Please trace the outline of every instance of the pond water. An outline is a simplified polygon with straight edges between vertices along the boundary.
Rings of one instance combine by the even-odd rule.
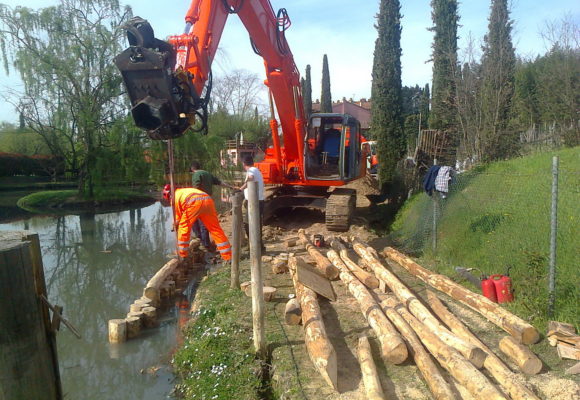
[[[168,259],[175,248],[175,236],[170,230],[171,211],[156,203],[144,208],[98,215],[38,216],[19,221],[0,224],[0,230],[27,230],[39,234],[41,244],[49,302],[64,306],[64,316],[75,326],[82,336],[79,341],[63,324],[57,336],[58,353],[63,390],[66,399],[82,400],[87,399],[161,399],[169,397],[173,384],[173,377],[167,365],[178,340],[178,307],[171,307],[159,328],[147,331],[139,337],[120,345],[109,345],[107,321],[114,318],[124,318],[131,303],[141,296],[144,285]]]

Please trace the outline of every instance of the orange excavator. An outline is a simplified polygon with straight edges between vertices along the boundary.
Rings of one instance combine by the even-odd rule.
[[[313,114],[305,121],[299,74],[285,36],[291,22],[286,9],[282,8],[275,13],[269,0],[193,0],[185,18],[185,32],[162,41],[156,38],[148,21],[138,17],[132,18],[126,26],[130,47],[116,57],[115,62],[121,72],[132,106],[131,112],[137,126],[147,131],[151,139],[168,140],[181,136],[197,122],[199,129],[207,129],[207,108],[211,94],[212,78],[211,67],[226,22],[230,14],[237,14],[248,31],[253,51],[263,58],[266,72],[265,84],[269,90],[272,144],[266,151],[264,160],[255,164],[262,173],[266,184],[275,185],[266,203],[265,218],[279,208],[292,207],[318,208],[324,212],[327,229],[337,231],[348,230],[356,201],[355,190],[339,187],[366,174],[366,146],[361,147],[360,123],[348,114],[325,113]]]

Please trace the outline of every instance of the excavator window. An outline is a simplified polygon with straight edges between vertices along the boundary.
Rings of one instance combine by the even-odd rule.
[[[332,117],[316,117],[312,119],[307,135],[307,143],[308,153],[306,157],[306,170],[308,177],[316,179],[340,179],[342,174],[341,167],[341,155],[343,151],[343,120],[342,116],[334,116]]]

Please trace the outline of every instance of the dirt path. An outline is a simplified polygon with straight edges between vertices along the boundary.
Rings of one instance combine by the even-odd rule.
[[[282,399],[365,399],[360,369],[356,356],[358,337],[363,334],[369,335],[382,386],[388,399],[419,400],[432,398],[416,366],[409,360],[402,365],[394,366],[383,362],[378,356],[378,347],[357,303],[340,280],[332,283],[338,298],[336,302],[319,299],[328,335],[337,352],[339,391],[334,391],[325,383],[314,367],[308,356],[304,343],[304,334],[301,326],[288,326],[283,323],[284,307],[289,295],[295,293],[289,274],[276,275],[272,273],[269,262],[263,265],[265,273],[265,284],[278,288],[276,302],[267,303],[267,327],[272,358],[272,385]],[[545,340],[532,348],[544,362],[544,370],[539,375],[525,378],[522,374],[518,375],[535,392],[543,399],[574,400],[580,399],[580,387],[577,379],[562,375],[563,371],[575,362],[559,360],[553,347],[549,347]],[[286,239],[297,236],[298,229],[306,229],[309,234],[320,233],[327,237],[331,236],[324,226],[324,217],[320,212],[297,209],[281,213],[264,228],[264,238],[267,250],[266,255],[274,257],[284,252],[292,252],[298,255],[309,257],[301,247],[285,247]],[[485,342],[496,352],[498,348],[498,343],[505,333],[474,312],[456,303],[449,298],[442,296],[458,316]],[[378,237],[367,229],[366,222],[368,200],[360,194],[357,203],[358,217],[348,233],[370,244],[378,250],[389,244],[387,239]],[[424,284],[399,268],[393,271],[421,298],[426,297]],[[459,398],[472,399],[462,388],[455,388]],[[224,217],[223,222],[228,230],[229,220]],[[498,354],[499,358],[506,359],[502,354]],[[515,365],[509,365],[517,372]],[[358,259],[353,252],[353,259]]]

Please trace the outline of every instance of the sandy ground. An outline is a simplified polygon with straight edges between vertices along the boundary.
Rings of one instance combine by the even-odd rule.
[[[374,334],[366,322],[356,301],[340,280],[332,283],[338,298],[334,303],[321,298],[320,304],[328,335],[337,353],[338,361],[339,387],[337,392],[325,383],[314,367],[308,356],[304,343],[304,334],[301,326],[288,326],[283,323],[284,307],[289,295],[295,293],[289,274],[273,275],[269,262],[264,262],[265,284],[278,288],[276,301],[267,304],[269,332],[281,338],[279,342],[270,344],[272,356],[272,376],[273,384],[284,399],[366,399],[362,382],[361,373],[356,354],[358,339],[363,334],[369,335],[382,386],[388,399],[411,400],[432,399],[428,389],[412,359],[396,366],[383,362],[378,355],[378,348],[373,338]],[[264,229],[264,239],[267,250],[266,255],[274,257],[284,252],[290,252],[309,258],[302,247],[286,247],[286,239],[296,237],[299,229],[306,229],[309,234],[323,234],[327,239],[332,233],[326,230],[322,213],[314,211],[297,209],[280,212]],[[562,361],[557,358],[555,348],[542,344],[534,347],[546,365],[539,375],[529,377],[519,374],[520,379],[542,399],[580,400],[580,388],[577,377],[564,376],[563,371],[573,365],[573,361]],[[498,353],[498,343],[505,333],[478,314],[456,303],[446,296],[441,295],[453,312],[469,326],[472,331]],[[363,182],[354,185],[359,195],[357,201],[358,217],[348,233],[372,245],[380,251],[389,241],[376,236],[367,229],[365,217],[369,203],[364,194],[376,194],[376,189]],[[420,297],[426,297],[424,284],[408,274],[401,268],[395,268],[394,272]],[[444,374],[455,390],[459,400],[473,398],[449,376]],[[229,218],[224,216],[222,222],[226,231],[230,231]],[[498,354],[516,372],[516,366],[507,361],[502,354]],[[353,259],[357,259],[356,254],[352,253]]]

